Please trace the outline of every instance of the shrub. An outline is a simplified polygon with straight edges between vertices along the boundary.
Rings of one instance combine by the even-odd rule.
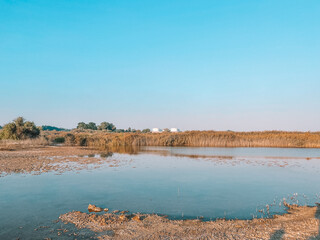
[[[40,133],[40,129],[36,127],[35,123],[28,121],[26,123],[22,117],[19,117],[12,122],[5,125],[4,126],[0,134],[0,139],[11,139],[16,140],[34,138],[38,137]]]
[[[73,134],[69,133],[67,135],[66,133],[65,140],[65,144],[68,145],[74,145],[75,143],[75,136]]]
[[[87,144],[87,137],[83,136],[80,136],[77,140],[77,145],[82,146],[86,146]]]
[[[4,127],[1,133],[0,138],[3,139],[11,139],[16,140],[18,139],[17,132],[17,128],[15,124],[16,123],[9,123],[5,125],[4,126]]]
[[[64,143],[65,142],[65,138],[63,137],[58,137],[54,139],[54,142],[57,143]]]

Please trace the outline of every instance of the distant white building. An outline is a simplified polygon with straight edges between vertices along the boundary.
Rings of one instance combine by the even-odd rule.
[[[176,128],[172,128],[171,127],[170,132],[181,132],[180,129]]]
[[[152,133],[159,133],[163,132],[163,130],[159,128],[152,128]]]
[[[158,133],[167,132],[159,128],[152,128],[151,132],[154,133]],[[168,131],[175,133],[177,132],[181,132],[180,129],[176,128],[172,128]]]

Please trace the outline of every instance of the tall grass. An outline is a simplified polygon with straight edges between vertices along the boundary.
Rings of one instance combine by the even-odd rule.
[[[12,150],[36,147],[42,147],[48,145],[49,145],[49,140],[43,137],[39,137],[37,138],[22,140],[0,140],[0,150]]]
[[[320,148],[320,132],[289,132],[275,131],[253,132],[234,132],[212,131],[191,131],[179,133],[162,133],[158,134],[150,133],[108,133],[100,131],[79,132],[75,131],[73,132],[48,132],[44,135],[51,141],[54,141],[54,139],[64,137],[66,145],[72,145],[85,146],[99,148],[103,148],[119,146],[184,146],[207,147],[277,147],[286,148],[290,147],[295,148]]]

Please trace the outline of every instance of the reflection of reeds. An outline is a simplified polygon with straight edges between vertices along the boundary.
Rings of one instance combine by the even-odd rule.
[[[191,131],[179,133],[163,133],[159,134],[145,133],[107,133],[100,131],[76,132],[56,132],[45,132],[45,136],[52,141],[59,137],[64,137],[66,145],[76,145],[103,148],[117,146],[186,146],[209,147],[275,147],[312,148],[320,148],[320,133],[300,132],[284,132],[276,131],[254,132],[228,132],[206,131]]]

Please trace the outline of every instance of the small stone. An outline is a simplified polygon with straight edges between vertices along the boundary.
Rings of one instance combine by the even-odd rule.
[[[89,204],[88,207],[89,212],[99,212],[103,211],[103,209],[99,207],[98,207],[95,205]]]
[[[110,210],[107,208],[102,209],[106,212],[108,212]]]
[[[119,220],[123,221],[127,219],[126,215],[120,215],[119,218]]]
[[[121,211],[117,210],[115,210],[111,213],[119,213]]]
[[[139,215],[135,215],[132,219],[132,220],[140,222],[141,220],[140,216]]]

